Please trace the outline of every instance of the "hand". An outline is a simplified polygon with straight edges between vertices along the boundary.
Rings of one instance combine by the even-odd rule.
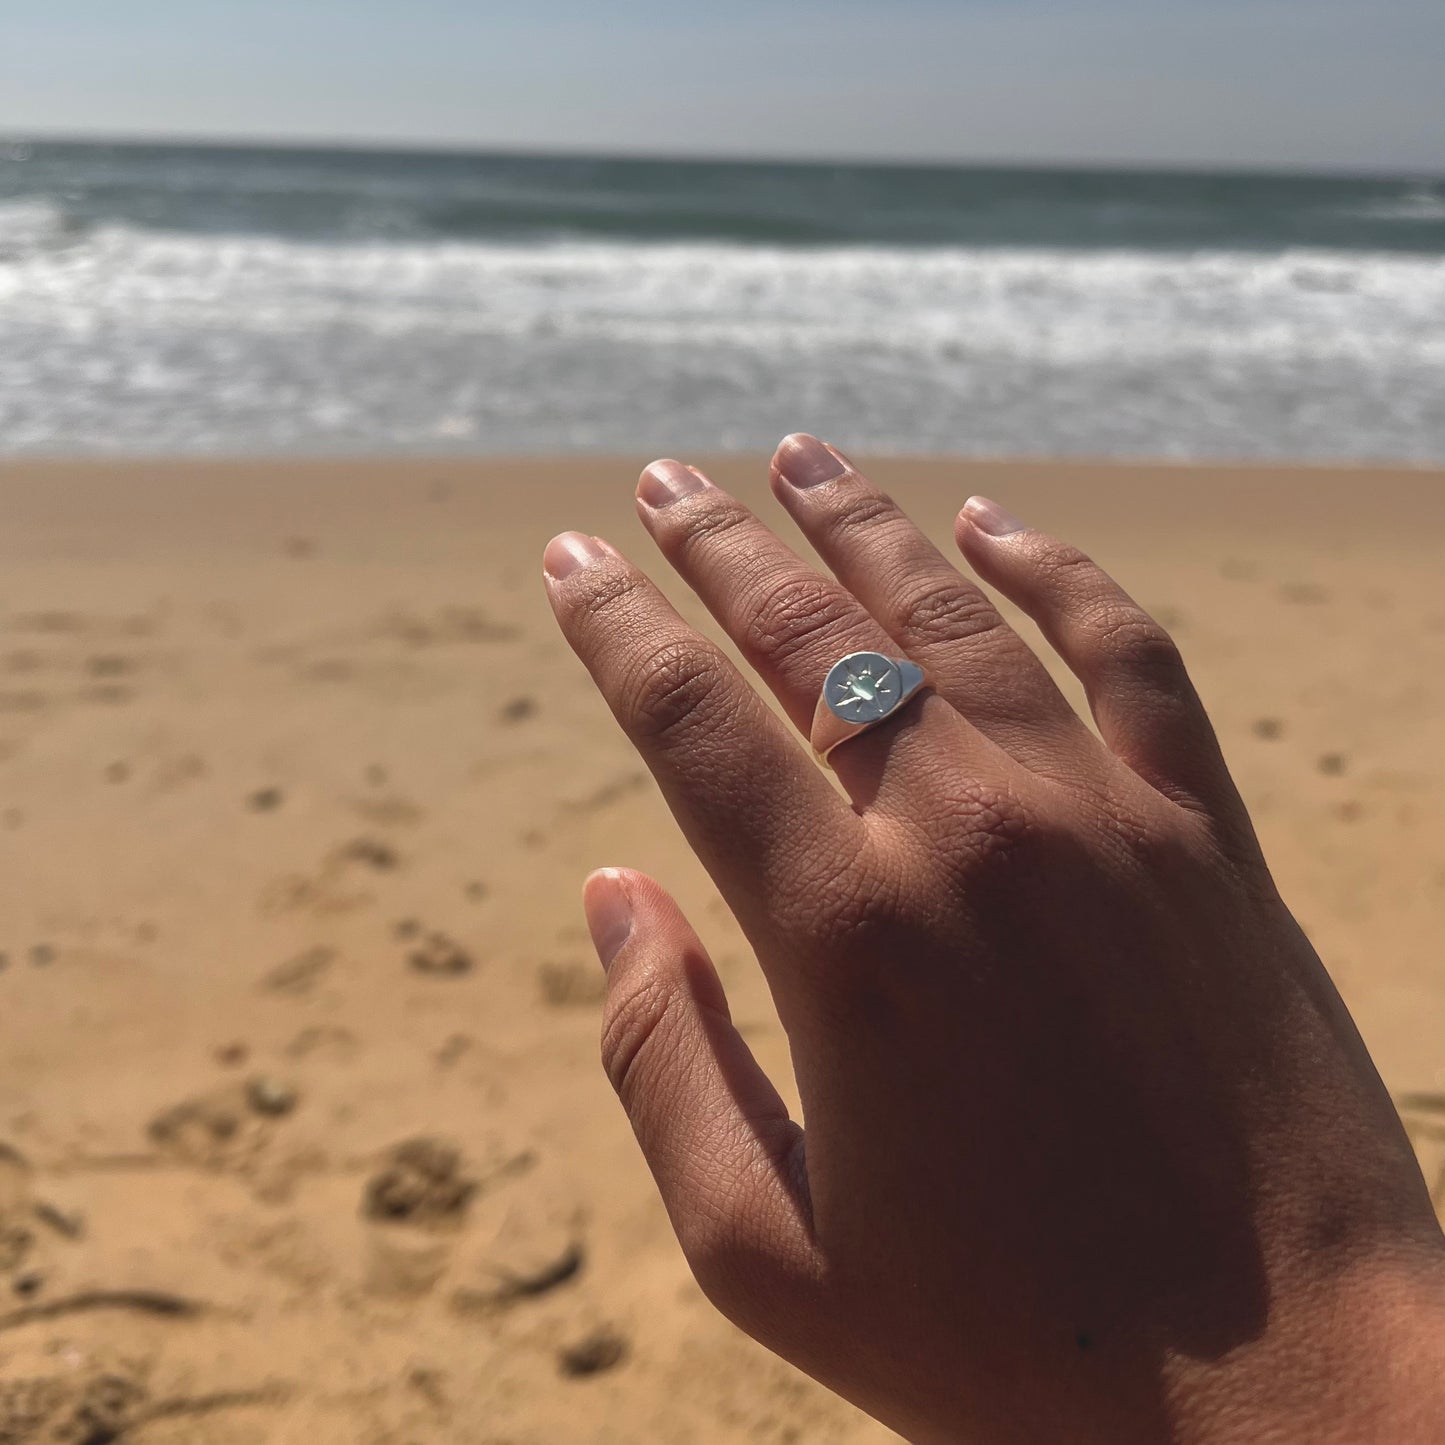
[[[605,542],[570,532],[550,542],[543,563],[558,622],[642,756],[755,950],[791,1045],[806,1136],[732,1027],[720,984],[696,936],[658,883],[622,869],[592,875],[584,902],[609,979],[602,1052],[692,1268],[716,1306],[763,1343],[916,1442],[1422,1441],[1445,1405],[1445,1242],[1390,1100],[1319,960],[1277,895],[1201,704],[1167,633],[1086,557],[975,497],[957,519],[957,543],[977,574],[1027,612],[1085,686],[1102,741],[1073,712],[1036,657],[991,605],[838,451],[796,435],[773,458],[772,489],[838,579],[815,572],[735,499],[676,461],[653,463],[637,488],[642,522],[805,735],[829,665],[856,649],[910,656],[934,687],[831,757],[851,806],[721,651],[686,625],[644,575]]]

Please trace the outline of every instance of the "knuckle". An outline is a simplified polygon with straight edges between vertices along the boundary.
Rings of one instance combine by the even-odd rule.
[[[1003,789],[966,777],[938,790],[934,805],[960,841],[966,860],[974,862],[999,859],[1013,853],[1037,836],[1034,818],[1017,797]]]
[[[1115,605],[1099,607],[1090,622],[1094,648],[1114,663],[1132,671],[1174,673],[1182,668],[1182,657],[1169,631],[1137,607]]]
[[[730,496],[715,489],[705,489],[688,499],[692,504],[686,515],[686,530],[678,539],[679,546],[687,553],[712,550],[727,542],[733,533],[746,530],[757,523],[751,512]]]
[[[713,714],[723,697],[723,662],[712,648],[695,641],[673,641],[653,650],[638,664],[626,690],[627,714],[623,721],[633,735],[661,743],[684,727],[695,726]]]
[[[914,825],[921,833],[935,878],[970,880],[981,869],[991,868],[1024,852],[1035,851],[1044,831],[1035,812],[1008,789],[975,778],[950,772],[947,776],[934,780],[930,789],[928,807],[917,815]]]
[[[825,525],[828,533],[839,537],[851,535],[862,530],[876,528],[878,524],[896,521],[900,514],[896,505],[886,494],[871,490],[853,493],[835,503],[828,515]]]
[[[1160,673],[1176,673],[1183,667],[1179,650],[1168,630],[1124,595],[1088,555],[1069,544],[1053,543],[1039,561],[1067,610],[1077,618],[1093,651],[1110,663],[1130,670]]]
[[[858,899],[866,897],[879,870],[873,860],[875,851],[861,832],[849,847],[800,847],[789,859],[769,904],[770,914],[789,935],[800,956],[809,955],[849,931],[851,918],[857,918]]]
[[[608,995],[601,1040],[601,1057],[605,1072],[629,1114],[648,1076],[654,1077],[681,1048],[683,1011],[677,994],[650,972],[628,987],[614,989]]]
[[[1037,565],[1057,582],[1077,586],[1080,578],[1095,580],[1102,574],[1090,556],[1072,544],[1050,540],[1041,549],[1037,557]]]
[[[802,881],[792,910],[808,949],[830,962],[851,955],[873,958],[875,941],[886,938],[906,914],[903,880],[896,870],[872,866],[861,857],[836,864],[826,876]]]
[[[1003,624],[995,608],[979,590],[964,583],[945,582],[941,585],[923,586],[914,583],[903,591],[898,603],[899,623],[915,645],[926,646],[951,643],[996,634]]]
[[[824,918],[814,934],[830,950],[871,952],[871,941],[881,934],[885,935],[897,923],[902,911],[898,889],[880,878],[850,880],[852,887],[834,893]]]
[[[1125,856],[1147,866],[1154,861],[1168,840],[1158,820],[1148,816],[1115,786],[1106,783],[1094,787],[1092,802],[1098,824]]]
[[[749,657],[762,657],[782,665],[808,648],[818,636],[837,635],[855,619],[856,606],[840,588],[818,575],[788,573],[775,578],[756,596],[739,643]]]

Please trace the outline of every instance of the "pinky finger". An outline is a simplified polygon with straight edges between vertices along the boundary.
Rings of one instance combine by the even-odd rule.
[[[762,1338],[790,1285],[803,1285],[814,1270],[811,1217],[803,1161],[803,1134],[731,1020],[722,984],[695,933],[672,898],[654,880],[632,870],[604,869],[589,875],[583,891],[588,925],[608,976],[602,1040],[603,1064],[628,1116],[694,1275],[713,1302],[736,1323]]]
[[[1026,612],[1083,685],[1103,741],[1117,756],[1166,797],[1195,810],[1235,818],[1243,811],[1211,725],[1171,635],[1083,552],[1019,522],[990,500],[976,497],[968,500],[956,523],[956,542],[978,574]]]

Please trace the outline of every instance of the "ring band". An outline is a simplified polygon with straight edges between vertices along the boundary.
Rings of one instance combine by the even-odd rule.
[[[810,740],[819,757],[826,762],[835,748],[891,717],[928,684],[922,669],[915,663],[869,650],[846,655],[833,664],[824,681],[813,718]]]

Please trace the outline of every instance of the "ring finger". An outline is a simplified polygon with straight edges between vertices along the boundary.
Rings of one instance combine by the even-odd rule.
[[[642,473],[637,492],[640,517],[670,562],[695,591],[778,698],[794,723],[807,735],[825,676],[838,658],[855,651],[897,652],[897,644],[846,588],[807,565],[748,509],[693,468],[668,460],[653,463]],[[916,813],[919,803],[918,777],[945,756],[954,764],[968,751],[976,752],[975,767],[984,766],[991,747],[942,698],[928,694],[892,719],[839,747],[829,759],[855,802],[895,806]]]
[[[984,592],[950,564],[892,499],[873,486],[838,452],[808,434],[794,434],[780,444],[770,469],[774,492],[829,567],[897,642],[929,672],[942,694],[977,727],[1031,769],[1047,774],[1057,769],[1061,750],[1076,755],[1075,748],[1097,745],[1032,650],[1000,615]]]

